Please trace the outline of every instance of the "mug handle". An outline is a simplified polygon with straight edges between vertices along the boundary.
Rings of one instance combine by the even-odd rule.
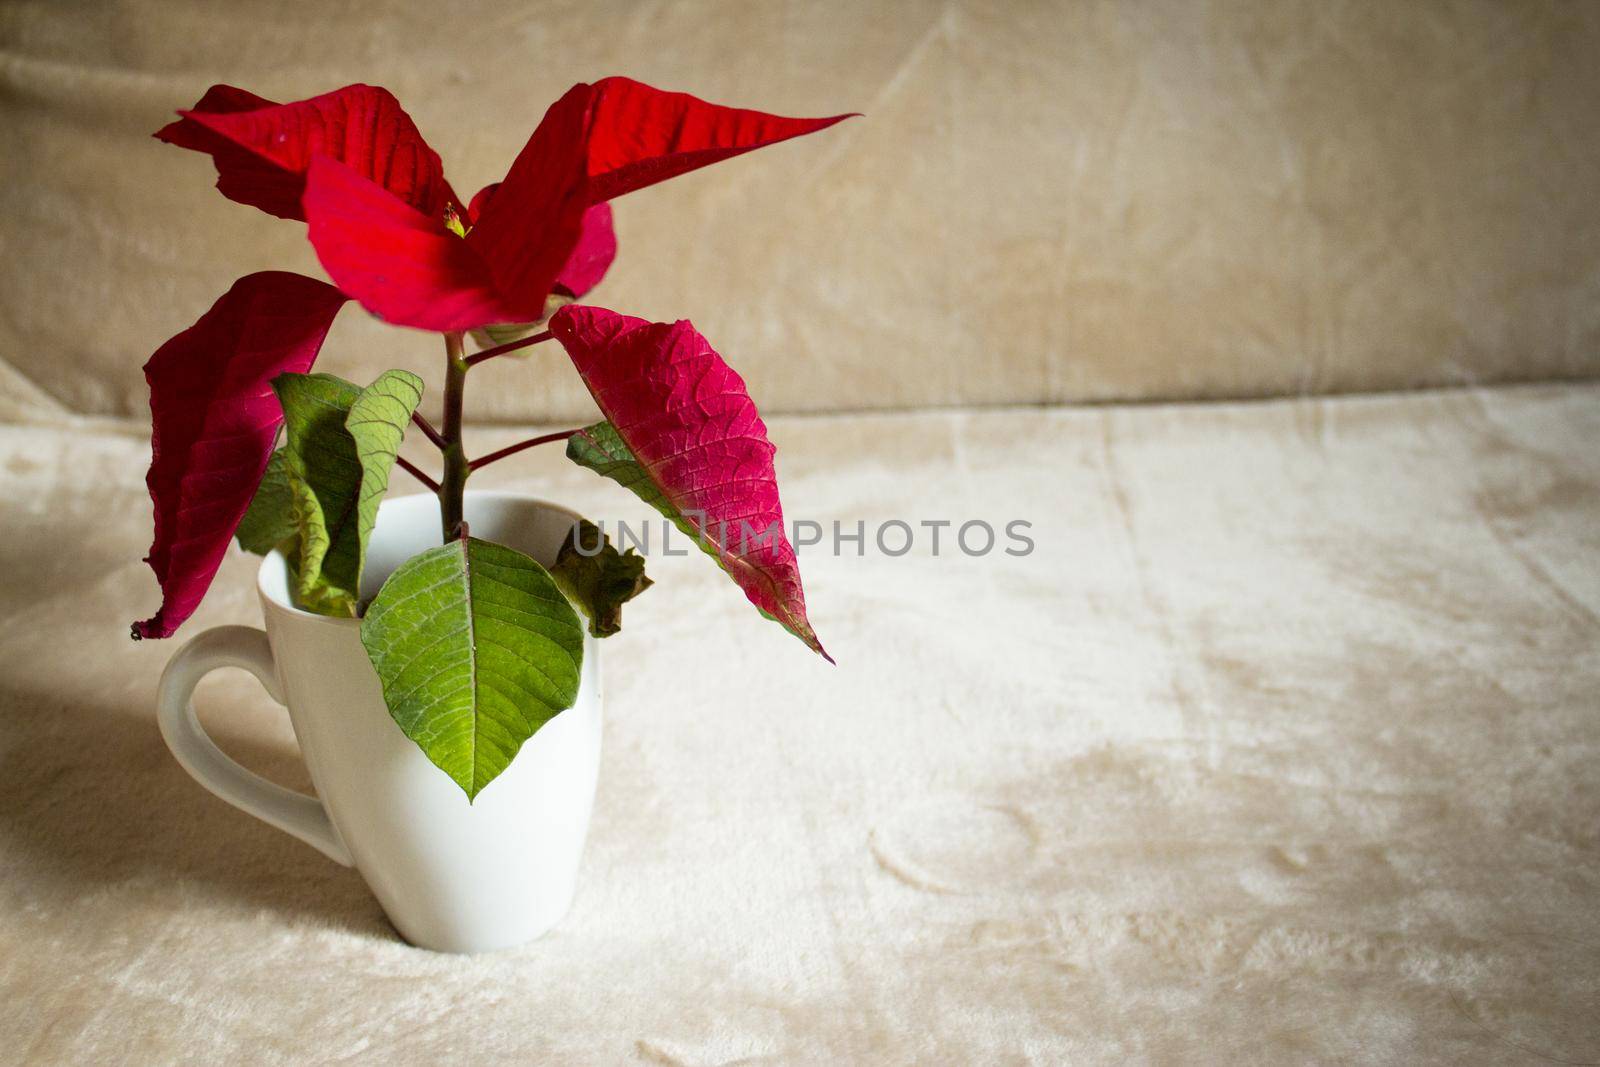
[[[184,645],[167,665],[158,686],[158,722],[164,741],[183,768],[205,788],[228,803],[301,840],[341,865],[354,866],[320,799],[281,787],[242,767],[223,752],[205,732],[192,706],[192,696],[200,680],[211,671],[227,665],[242,668],[253,674],[275,701],[285,704],[267,635],[260,629],[242,626],[222,626],[203,632]]]

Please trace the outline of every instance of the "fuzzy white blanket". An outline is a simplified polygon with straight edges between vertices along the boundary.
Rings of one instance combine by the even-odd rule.
[[[356,874],[227,806],[186,777],[160,743],[151,694],[174,643],[129,643],[126,626],[153,606],[142,430],[60,423],[0,430],[0,1056],[5,1062],[746,1063],[1562,1063],[1600,1061],[1600,386],[1548,386],[1327,401],[773,420],[789,515],[823,522],[1026,519],[1037,547],[1030,556],[933,554],[923,539],[904,557],[803,552],[813,622],[840,664],[832,670],[754,612],[704,558],[651,558],[657,585],[626,611],[626,630],[607,647],[607,718],[600,796],[574,911],[552,935],[524,949],[472,959],[429,954],[399,942]],[[201,688],[202,716],[236,757],[285,783],[306,786],[286,720],[247,677],[225,673]],[[486,471],[486,481],[561,499],[593,515],[643,517],[634,500],[554,455]],[[249,558],[237,554],[183,637],[222,622],[257,623]]]

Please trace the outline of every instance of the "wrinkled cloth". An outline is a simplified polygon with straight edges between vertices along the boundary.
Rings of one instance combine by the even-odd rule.
[[[1569,385],[1232,404],[780,418],[771,423],[789,518],[867,527],[865,555],[801,548],[813,623],[840,663],[831,669],[768,621],[704,558],[650,555],[655,586],[625,609],[623,632],[605,647],[606,725],[598,801],[573,912],[551,935],[527,947],[473,959],[431,954],[401,944],[356,874],[226,805],[188,778],[161,744],[152,709],[157,675],[180,641],[216,623],[259,624],[251,557],[232,550],[210,599],[174,642],[129,642],[126,629],[158,596],[140,557],[149,539],[143,426],[64,421],[0,433],[0,1049],[23,1062],[735,1063],[1486,1063],[1600,1060],[1600,786],[1600,385]],[[286,718],[242,672],[220,672],[200,687],[201,716],[231,754],[280,782],[307,788]],[[475,483],[547,495],[596,518],[643,520],[637,500],[542,449],[475,475]],[[1031,554],[969,556],[920,536],[904,557],[881,554],[874,532],[893,520],[1030,521]],[[470,433],[476,454],[523,436],[506,428]]]
[[[222,199],[209,162],[149,136],[216,81],[291,101],[361,80],[394,89],[464,193],[501,178],[550,102],[575,82],[618,73],[713,100],[796,116],[862,111],[866,117],[616,201],[619,260],[589,301],[658,322],[689,317],[743,375],[763,412],[1283,395],[1592,376],[1600,372],[1600,211],[1600,5],[1556,0],[1408,2],[1389,0],[1056,0],[792,0],[782,3],[539,2],[394,0],[345,5],[318,0],[7,1],[0,20],[0,416],[58,412],[142,416],[148,408],[139,366],[164,340],[195,321],[239,275],[268,268],[322,275],[303,229]],[[588,399],[558,353],[544,352],[471,395],[472,417],[519,422],[578,417]],[[355,353],[347,376],[364,384],[389,366],[435,367],[438,338],[382,326],[352,306],[336,324],[329,351]]]

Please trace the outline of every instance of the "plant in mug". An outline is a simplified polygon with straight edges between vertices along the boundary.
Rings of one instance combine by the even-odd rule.
[[[148,560],[162,587],[161,609],[133,627],[134,637],[168,637],[197,608],[234,536],[248,551],[284,552],[297,605],[306,611],[361,619],[361,635],[396,723],[472,798],[504,770],[525,740],[577,698],[585,615],[595,637],[617,632],[622,605],[649,586],[640,555],[617,551],[591,522],[577,524],[550,570],[520,551],[473,537],[463,517],[463,491],[472,472],[530,447],[564,442],[569,459],[627,487],[698,542],[760,611],[826,657],[807,617],[795,552],[785,535],[770,442],[743,382],[689,322],[655,323],[575,302],[602,278],[616,253],[610,199],[744,152],[826,128],[845,118],[797,119],[719,106],[619,77],[576,86],[551,106],[502,181],[461,202],[411,119],[384,89],[358,85],[283,105],[220,85],[155,136],[212,156],[223,195],[281,218],[301,221],[333,285],[291,273],[265,272],[242,277],[198,322],[163,345],[144,368],[151,392],[155,536]],[[605,420],[469,459],[462,441],[463,396],[474,366],[552,340],[563,346]],[[386,322],[443,334],[443,418],[437,429],[418,412],[426,383],[410,370],[388,370],[364,387],[311,369],[334,317],[350,298]],[[368,605],[359,600],[367,546],[395,465],[419,478],[440,500],[441,544],[402,563]],[[408,428],[424,433],[441,454],[437,478],[397,456]]]

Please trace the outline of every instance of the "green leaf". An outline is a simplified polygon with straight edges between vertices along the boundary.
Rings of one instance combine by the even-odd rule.
[[[360,388],[330,374],[280,374],[272,383],[284,411],[287,436],[284,451],[291,510],[297,530],[297,551],[289,555],[295,576],[295,599],[302,608],[325,614],[355,616],[361,558],[357,509],[363,473],[354,442],[344,425]]]
[[[266,555],[294,538],[298,530],[291,508],[292,491],[288,478],[284,451],[281,447],[272,453],[266,470],[247,511],[236,531],[236,538],[243,549],[259,555]]]
[[[527,738],[578,698],[584,637],[580,620],[548,571],[528,556],[506,547],[473,538],[463,538],[412,557],[389,577],[361,620],[361,637],[380,680],[389,711],[404,732],[472,798],[505,769]]]
[[[281,375],[273,383],[284,409],[288,440],[283,450],[283,496],[292,536],[287,554],[292,565],[296,601],[305,609],[333,615],[355,616],[366,549],[404,431],[422,395],[422,379],[406,370],[385,371],[365,390],[329,374]]]
[[[377,519],[378,509],[387,490],[391,473],[406,429],[423,396],[423,380],[413,372],[390,369],[382,374],[358,396],[350,409],[344,425],[354,441],[362,472],[357,514],[359,564],[357,578],[365,561],[365,551]]]
[[[631,548],[619,553],[600,528],[587,520],[580,520],[563,543],[551,573],[559,586],[590,619],[589,632],[596,637],[607,637],[619,632],[621,625],[621,606],[654,584],[644,573],[645,559]]]

